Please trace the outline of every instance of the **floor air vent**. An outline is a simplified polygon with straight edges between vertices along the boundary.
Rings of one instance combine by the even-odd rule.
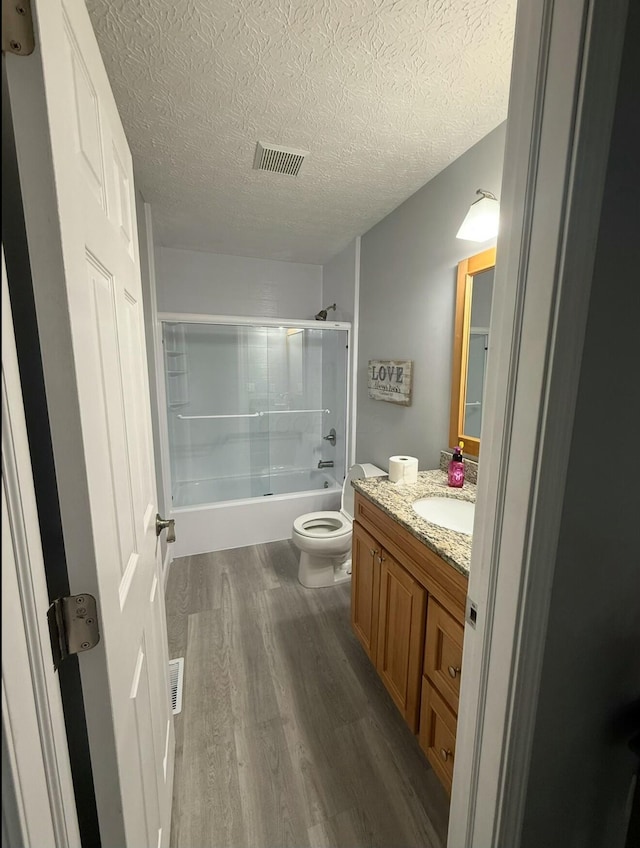
[[[257,170],[261,170],[290,175],[297,176],[303,161],[308,154],[308,151],[301,150],[275,145],[257,142],[253,168]]]
[[[184,658],[178,658],[169,661],[169,675],[172,712],[175,715],[180,713],[182,708],[183,678],[184,674]]]

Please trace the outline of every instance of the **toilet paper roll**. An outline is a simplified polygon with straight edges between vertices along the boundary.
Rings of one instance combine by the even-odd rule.
[[[409,484],[417,482],[418,468],[418,458],[407,456],[393,456],[389,458],[389,480],[394,483],[405,483]]]

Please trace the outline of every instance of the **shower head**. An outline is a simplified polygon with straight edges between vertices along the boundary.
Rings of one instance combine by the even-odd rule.
[[[318,312],[315,316],[315,320],[327,321],[327,314],[329,310],[336,310],[336,302]]]

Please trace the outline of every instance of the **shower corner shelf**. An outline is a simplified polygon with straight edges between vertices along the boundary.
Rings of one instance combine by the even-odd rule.
[[[189,404],[188,381],[188,361],[184,328],[178,324],[174,326],[165,327],[163,340],[165,357],[165,366],[167,378],[167,400],[169,408],[174,409],[181,408]]]

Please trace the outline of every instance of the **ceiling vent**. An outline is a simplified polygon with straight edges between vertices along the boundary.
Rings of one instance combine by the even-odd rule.
[[[308,151],[300,150],[277,145],[258,142],[256,148],[253,169],[297,176],[303,161],[308,154]]]

